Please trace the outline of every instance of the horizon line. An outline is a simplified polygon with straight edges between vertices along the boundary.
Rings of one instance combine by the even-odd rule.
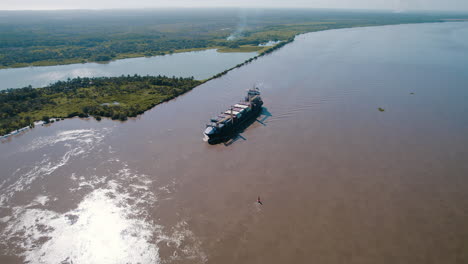
[[[402,10],[390,9],[362,8],[337,8],[315,7],[295,7],[291,6],[279,7],[269,7],[257,6],[259,7],[251,6],[246,7],[238,6],[210,6],[212,7],[204,6],[191,7],[171,6],[165,6],[163,7],[138,7],[134,8],[130,7],[96,8],[58,8],[54,9],[50,8],[38,9],[0,9],[0,12],[5,11],[106,11],[129,10],[135,11],[140,10],[148,11],[146,10],[179,9],[218,9],[222,8],[227,9],[262,9],[266,10],[271,9],[299,9],[318,10],[341,11],[364,11],[383,12],[400,13],[423,12],[443,12],[464,13],[468,14],[468,10],[447,10],[425,9],[406,9]]]

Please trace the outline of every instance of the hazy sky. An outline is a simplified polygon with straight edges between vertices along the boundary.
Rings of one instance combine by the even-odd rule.
[[[468,0],[0,0],[0,10],[43,9],[93,9],[116,8],[147,8],[170,7],[298,7],[321,8],[342,8],[365,9],[388,9],[397,11],[414,10],[443,10],[468,11]]]

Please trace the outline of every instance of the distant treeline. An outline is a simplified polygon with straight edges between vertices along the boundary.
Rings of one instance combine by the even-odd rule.
[[[162,102],[166,101],[190,90],[202,82],[192,78],[183,78],[160,76],[143,76],[136,75],[132,76],[87,78],[77,78],[58,82],[43,88],[37,88],[27,87],[0,91],[0,136],[20,128],[33,125],[34,121],[42,120],[47,122],[52,118],[61,118],[78,116],[83,117],[94,116],[99,121],[101,117],[108,117],[114,119],[125,120],[129,117],[134,117],[142,113],[146,110]]]
[[[273,40],[286,40],[300,33],[336,28],[406,23],[432,22],[451,17],[463,18],[463,15],[445,14],[366,12],[356,11],[351,12],[310,10],[305,9],[265,10],[248,9],[244,10],[231,9],[221,10],[217,9],[197,10],[172,10],[165,10],[63,11],[0,11],[0,67],[35,65],[47,65],[93,61],[106,61],[126,57],[162,55],[180,50],[214,47],[236,48],[242,45],[256,45]],[[229,35],[235,36],[234,40],[226,40]]]

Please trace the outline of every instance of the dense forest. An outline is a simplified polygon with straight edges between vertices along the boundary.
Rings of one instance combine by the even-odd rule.
[[[17,67],[31,65],[46,65],[76,63],[92,61],[106,61],[128,57],[159,55],[186,50],[216,47],[224,51],[239,51],[239,46],[252,52],[259,44],[274,40],[286,40],[300,33],[336,28],[440,21],[444,18],[464,16],[452,14],[401,13],[379,12],[290,9],[283,10],[233,9],[161,9],[157,10],[107,10],[93,11],[89,10],[57,11],[0,11],[0,67]]]
[[[190,90],[202,82],[192,78],[183,78],[159,76],[143,76],[136,75],[132,76],[89,78],[77,78],[65,81],[61,81],[43,88],[36,88],[28,87],[17,89],[12,89],[0,91],[0,136],[20,128],[33,125],[34,121],[42,120],[48,123],[51,118],[62,118],[78,116],[83,117],[93,116],[99,120],[103,117],[122,120],[139,115],[148,109],[162,102],[166,101]]]

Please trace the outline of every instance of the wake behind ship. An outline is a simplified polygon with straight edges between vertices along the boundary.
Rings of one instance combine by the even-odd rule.
[[[205,138],[210,144],[217,143],[227,139],[235,133],[239,127],[247,121],[257,117],[261,113],[263,102],[261,98],[259,89],[256,86],[255,88],[249,89],[247,95],[244,100],[232,106],[227,110],[218,116],[211,119],[204,132]]]

